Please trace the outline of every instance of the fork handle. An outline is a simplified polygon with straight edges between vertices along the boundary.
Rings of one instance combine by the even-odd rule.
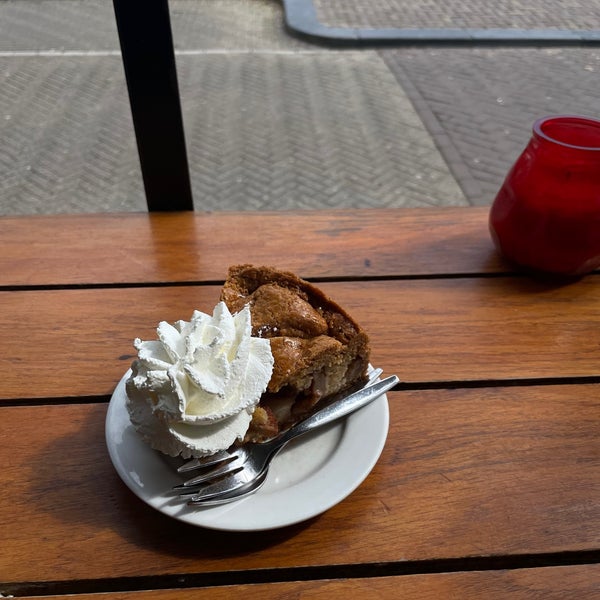
[[[283,434],[277,441],[277,448],[278,450],[293,439],[301,435],[342,418],[365,406],[379,397],[399,382],[398,376],[392,375],[380,381],[361,389],[346,397],[334,402],[310,416],[293,427]]]

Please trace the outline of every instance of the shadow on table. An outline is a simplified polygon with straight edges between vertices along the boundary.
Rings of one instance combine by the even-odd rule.
[[[27,494],[37,513],[52,517],[45,526],[49,529],[69,526],[72,535],[67,544],[76,554],[78,545],[89,544],[89,539],[102,532],[113,531],[103,534],[116,553],[122,551],[131,543],[143,549],[142,556],[155,553],[184,558],[216,559],[243,555],[276,545],[294,536],[309,526],[316,519],[297,525],[266,532],[252,532],[248,533],[222,532],[189,525],[162,514],[136,497],[121,480],[112,465],[104,441],[105,404],[61,406],[57,409],[76,413],[78,428],[67,435],[52,440],[48,446],[39,448],[39,457],[47,457],[46,462],[27,460],[25,478],[32,483]],[[62,554],[70,552],[64,546]]]

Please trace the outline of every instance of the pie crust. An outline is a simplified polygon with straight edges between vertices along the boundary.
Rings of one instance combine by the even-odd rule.
[[[249,304],[252,318],[253,336],[269,338],[274,359],[274,370],[266,391],[253,415],[252,421],[244,442],[265,440],[288,428],[308,415],[317,404],[324,403],[332,397],[366,381],[370,350],[368,336],[349,314],[315,286],[291,273],[273,268],[245,264],[230,267],[227,279],[222,289],[221,298],[233,314]]]

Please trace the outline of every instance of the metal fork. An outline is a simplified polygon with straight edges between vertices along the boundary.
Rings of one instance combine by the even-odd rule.
[[[177,468],[177,473],[183,473],[209,467],[213,467],[219,464],[223,464],[220,471],[211,471],[206,474],[206,479],[214,478],[215,475],[222,475],[232,470],[227,464],[234,456],[244,452],[243,448],[247,448],[252,444],[248,444],[242,448],[234,445],[227,449],[206,457],[193,458]],[[377,381],[383,371],[381,368],[370,368],[367,377],[367,382],[359,386],[356,386],[349,391],[347,391],[343,397],[339,397],[336,399],[343,399],[349,394],[360,390]],[[279,433],[276,437],[266,441],[270,442],[280,439],[286,432]],[[198,483],[204,481],[199,477],[194,480]],[[330,404],[336,400],[331,399]]]
[[[326,406],[271,441],[245,445],[207,459],[194,459],[180,467],[179,472],[186,472],[197,468],[219,465],[208,472],[193,478],[174,488],[181,494],[192,496],[187,504],[194,505],[203,505],[215,504],[216,500],[230,501],[239,498],[239,494],[254,492],[260,486],[253,483],[263,481],[271,461],[283,447],[293,439],[317,428],[342,418],[375,400],[399,382],[395,375],[375,383],[370,383],[363,388]]]
[[[218,479],[219,474],[223,476],[232,471],[231,461],[241,451],[239,447],[234,447],[207,457],[192,459],[180,466],[177,470],[180,474],[203,468],[206,473],[202,476],[197,477],[192,481],[197,482],[196,486],[174,486],[176,490],[180,491],[180,495],[198,495],[202,487],[210,484],[210,480]],[[259,476],[245,484],[233,490],[208,499],[197,500],[194,504],[200,504],[204,507],[222,505],[252,495],[265,483],[268,472],[268,464]],[[382,368],[370,368],[367,382],[362,388],[376,381],[382,373]],[[274,438],[270,442],[278,440],[287,432],[283,432]],[[358,391],[362,387],[356,387],[351,391]],[[184,489],[188,487],[189,491]]]

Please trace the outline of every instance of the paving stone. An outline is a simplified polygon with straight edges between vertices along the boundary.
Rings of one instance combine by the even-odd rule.
[[[91,52],[120,51],[112,2],[108,0],[3,0],[0,4],[0,51],[30,52],[35,51],[87,51]],[[309,44],[289,36],[285,30],[282,6],[270,0],[169,0],[169,9],[175,47],[180,50],[208,49],[253,50],[310,48]]]
[[[539,117],[550,114],[580,114],[600,118],[597,92],[600,69],[600,49],[578,48],[466,48],[417,49],[381,50],[382,56],[409,95],[430,131],[441,129],[450,144],[438,146],[470,202],[474,204],[488,204],[493,200],[508,170],[530,139],[532,124]]]
[[[197,208],[254,210],[351,206],[412,206],[486,204],[491,202],[506,173],[527,142],[534,119],[548,113],[578,113],[598,117],[597,89],[600,51],[593,48],[473,47],[413,47],[338,51],[313,45],[287,35],[282,6],[272,0],[170,0],[192,184]],[[0,200],[0,214],[121,210],[142,210],[146,208],[111,2],[104,0],[4,0],[0,5]],[[600,0],[590,2],[449,0],[445,3],[413,0],[314,0],[321,19],[339,27],[539,27],[600,28]]]
[[[0,58],[0,75],[2,82],[0,97],[0,135],[3,141],[0,150],[0,214],[20,214],[109,210],[145,210],[146,206],[130,112],[120,56],[99,58],[73,57],[48,58],[44,57],[22,57]]]
[[[595,0],[574,0],[566,2],[562,0],[496,0],[492,2],[480,0],[380,0],[373,1],[356,0],[313,0],[319,23],[332,27],[389,28],[412,28],[416,29],[443,28],[474,28],[495,29],[500,28],[523,29],[566,29],[577,30],[600,29],[600,3]]]
[[[178,56],[178,70],[195,207],[209,210],[396,206],[463,205],[467,202],[412,105],[381,58],[374,52],[358,53],[275,54],[229,53]],[[3,214],[96,210],[140,210],[145,206],[120,57],[59,57],[14,57],[1,60],[4,82],[0,111],[5,117],[0,124],[0,134],[5,141],[0,151],[0,210]]]

